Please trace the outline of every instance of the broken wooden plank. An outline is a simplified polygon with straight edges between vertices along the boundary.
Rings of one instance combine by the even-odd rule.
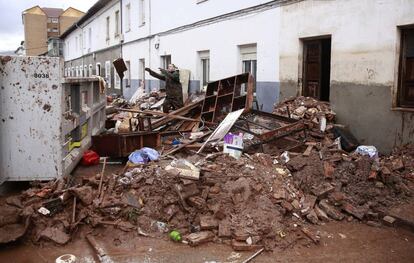
[[[313,145],[308,145],[307,148],[303,154],[303,156],[308,156],[306,157],[310,156],[311,152],[313,148]]]
[[[189,145],[194,143],[202,139],[211,134],[211,131],[208,131],[202,136],[198,138],[191,140],[187,143],[183,144],[180,144],[179,146],[164,154],[162,157],[173,154],[174,153],[181,150]]]
[[[106,166],[106,162],[107,158],[105,157],[104,156],[104,161],[102,170],[101,172],[99,185],[98,190],[98,197],[102,196],[101,195],[102,186],[104,174]]]
[[[301,230],[304,234],[316,244],[318,244],[320,240],[320,238],[309,230],[307,228],[303,227]]]
[[[98,257],[100,262],[104,262],[104,260],[107,255],[107,254],[104,248],[100,245],[98,243],[95,238],[91,235],[86,235],[86,238],[88,242],[92,248],[95,252]]]
[[[256,252],[251,256],[242,262],[243,263],[247,263],[251,261],[256,257],[261,254],[264,250],[264,248],[262,248]]]
[[[196,119],[182,116],[178,115],[161,112],[155,111],[146,110],[144,111],[132,109],[129,109],[117,108],[117,110],[122,111],[135,113],[151,115],[160,116],[164,116],[173,119],[178,119],[187,121],[192,122],[200,122],[200,119]],[[215,123],[205,122],[208,124],[213,124]]]
[[[169,115],[177,115],[181,116],[188,113],[190,111],[201,105],[201,104],[203,101],[202,99],[201,101],[195,102],[185,106],[179,109],[169,113]],[[172,119],[168,116],[165,116],[157,120],[152,123],[152,128],[155,129],[156,129],[168,123]]]

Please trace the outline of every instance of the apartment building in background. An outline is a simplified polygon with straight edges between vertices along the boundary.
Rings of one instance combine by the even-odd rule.
[[[255,97],[260,110],[271,112],[274,104],[291,96],[304,95],[330,102],[337,115],[338,121],[346,125],[362,144],[375,145],[382,151],[389,151],[392,147],[414,140],[414,101],[414,1],[401,0],[397,6],[393,0],[342,1],[264,0],[237,1],[199,0],[166,1],[161,0],[99,0],[79,22],[77,27],[73,26],[63,34],[66,76],[88,76],[94,74],[103,76],[109,81],[108,92],[122,94],[128,100],[142,82],[147,90],[158,89],[163,83],[145,73],[145,66],[153,69],[164,68],[171,62],[180,68],[191,70],[190,92],[199,91],[208,82],[249,71],[255,78]],[[122,81],[114,71],[112,60],[123,57],[129,70]]]
[[[48,42],[49,38],[56,38],[84,15],[84,12],[71,7],[64,10],[60,8],[53,8],[34,6],[22,12],[22,20],[24,27],[24,34],[25,38],[24,43],[24,48],[27,56],[33,56],[45,54],[48,50]]]

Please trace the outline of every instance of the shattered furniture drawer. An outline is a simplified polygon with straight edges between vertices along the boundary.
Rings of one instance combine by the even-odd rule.
[[[160,136],[158,132],[134,132],[136,133],[120,134],[105,134],[94,136],[92,136],[92,147],[100,156],[117,157],[126,157],[132,152],[143,147],[149,147],[154,148],[160,146]]]

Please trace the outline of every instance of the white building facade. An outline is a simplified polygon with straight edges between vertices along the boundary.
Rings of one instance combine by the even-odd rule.
[[[207,82],[250,71],[256,77],[256,91],[259,108],[270,112],[277,99],[279,92],[278,39],[280,5],[288,1],[268,1],[258,0],[229,2],[216,0],[183,0],[178,2],[157,0],[138,0],[102,1],[98,2],[106,2],[102,8],[85,21],[81,21],[73,31],[64,35],[65,49],[65,61],[73,63],[66,63],[67,75],[87,76],[90,64],[94,70],[97,62],[87,58],[95,56],[101,52],[121,48],[118,53],[125,61],[129,70],[123,80],[122,91],[125,98],[130,98],[140,84],[144,83],[147,90],[158,89],[161,83],[144,71],[145,66],[156,70],[160,67],[164,68],[170,63],[174,63],[177,67],[190,70],[190,92],[199,91]],[[110,93],[119,93],[117,76],[111,68],[112,77]],[[107,40],[107,16],[111,17],[109,28],[111,39]],[[117,11],[122,21],[121,25],[115,23]],[[117,25],[122,33],[116,38]],[[104,70],[100,75],[104,77],[108,77]],[[93,75],[97,72],[92,70]]]
[[[119,0],[100,0],[75,24],[66,31],[61,37],[64,43],[65,75],[75,77],[87,77],[93,75],[99,75],[106,78],[109,84],[108,89],[108,93],[122,93],[121,80],[115,72],[112,61],[122,56],[122,52],[121,45],[123,41],[121,13],[121,4]]]
[[[161,0],[99,0],[78,23],[64,34],[66,75],[98,74],[110,80],[109,93],[121,93],[128,99],[141,84],[148,90],[158,89],[161,83],[144,71],[146,66],[154,70],[172,63],[180,68],[190,70],[190,93],[200,90],[207,82],[250,71],[255,77],[257,106],[264,111],[271,111],[274,103],[291,96],[301,95],[312,96],[322,100],[330,101],[341,123],[347,125],[363,144],[377,145],[381,151],[414,140],[414,7],[414,0],[277,0],[273,1],[257,0],[242,1],[198,0],[165,1]],[[124,59],[129,69],[122,83],[114,70],[111,62],[120,56]]]

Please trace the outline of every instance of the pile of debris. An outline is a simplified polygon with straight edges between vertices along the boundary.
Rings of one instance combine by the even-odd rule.
[[[319,123],[322,117],[326,118],[329,123],[333,123],[335,119],[336,114],[331,108],[328,102],[319,101],[313,98],[309,97],[300,96],[298,97],[290,98],[280,103],[276,104],[274,108],[273,113],[295,119],[305,119],[317,123]]]
[[[261,153],[250,155],[244,154],[239,160],[222,153],[211,154],[205,157],[192,156],[180,165],[171,165],[180,162],[163,160],[130,168],[118,175],[100,175],[77,179],[76,183],[62,180],[37,185],[19,196],[7,199],[7,205],[2,207],[2,224],[20,224],[19,234],[23,235],[26,230],[35,243],[45,239],[61,244],[68,243],[73,233],[101,226],[116,228],[122,231],[133,231],[141,235],[167,238],[167,233],[176,229],[182,236],[184,241],[194,246],[211,241],[229,244],[236,250],[252,250],[263,247],[268,250],[288,247],[292,242],[302,244],[319,243],[318,231],[310,231],[309,224],[317,225],[332,220],[359,220],[371,225],[379,225],[388,208],[411,196],[414,162],[413,145],[400,150],[398,154],[376,160],[356,153],[348,154],[341,151],[331,151],[320,143],[312,146],[312,150],[302,154],[292,152],[276,157]],[[13,215],[11,220],[7,215]]]
[[[76,234],[97,233],[102,229],[111,228],[147,236],[166,238],[172,233],[175,241],[181,240],[193,246],[211,241],[228,244],[236,250],[287,248],[295,244],[319,243],[317,225],[334,220],[358,220],[374,226],[379,225],[387,214],[387,209],[412,196],[414,173],[414,144],[398,149],[389,156],[380,156],[373,146],[359,146],[348,133],[333,123],[335,114],[327,103],[310,98],[300,97],[283,102],[274,109],[278,115],[250,110],[252,99],[252,85],[248,86],[248,94],[242,95],[238,82],[253,83],[248,73],[209,83],[205,99],[189,103],[182,108],[170,113],[142,110],[142,102],[137,106],[123,100],[114,100],[110,119],[121,122],[116,127],[118,134],[96,136],[91,140],[101,156],[124,157],[134,155],[119,174],[105,174],[105,163],[101,173],[80,178],[68,178],[46,183],[37,183],[19,196],[8,198],[0,213],[0,243],[7,243],[24,235],[36,243],[49,240],[64,245]],[[132,160],[144,160],[148,149],[134,152],[143,147],[149,147],[154,156],[141,164]],[[264,145],[277,144],[277,150],[268,155]],[[287,147],[284,142],[294,143]]]

